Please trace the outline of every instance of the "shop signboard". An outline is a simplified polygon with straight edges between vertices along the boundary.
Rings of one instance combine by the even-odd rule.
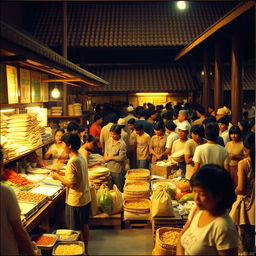
[[[0,66],[0,103],[3,104],[8,104],[8,96],[7,89],[6,72],[6,66],[2,64]]]
[[[43,81],[48,79],[48,75],[43,73],[41,73],[41,101],[44,102],[48,102],[48,82],[44,82],[46,81]]]
[[[15,104],[19,103],[19,98],[18,85],[17,68],[13,66],[7,65],[6,66],[7,86],[8,96],[8,104]]]
[[[31,102],[30,85],[30,71],[25,69],[20,68],[20,89],[21,103],[29,103]]]
[[[40,102],[41,100],[41,74],[39,72],[31,71],[31,94],[32,102]]]

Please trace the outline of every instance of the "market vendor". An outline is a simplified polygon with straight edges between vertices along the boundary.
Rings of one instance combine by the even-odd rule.
[[[121,127],[118,125],[112,125],[110,129],[110,136],[111,136],[107,141],[105,147],[104,155],[104,159],[107,163],[107,168],[109,168],[111,174],[112,182],[112,183],[117,185],[118,189],[123,192],[124,179],[125,165],[125,161],[127,158],[126,154],[127,152],[127,146],[123,140],[121,138]]]
[[[68,159],[68,154],[65,153],[64,149],[65,145],[63,141],[61,141],[61,139],[65,132],[63,128],[60,128],[55,131],[54,136],[55,141],[54,144],[53,143],[45,154],[44,157],[45,160],[51,159],[56,160],[62,161],[60,162],[66,163]]]
[[[18,246],[25,251],[26,255],[35,255],[32,243],[28,234],[21,222],[20,213],[20,209],[17,200],[16,196],[12,188],[1,183],[0,184],[0,235],[1,233],[0,240],[0,255],[19,255]],[[0,145],[0,172],[2,175],[3,162],[3,158],[2,149]]]
[[[67,154],[69,154],[70,158],[68,162],[66,171],[63,177],[59,171],[52,171],[51,174],[52,177],[60,181],[67,187],[65,215],[66,223],[67,228],[74,230],[80,230],[82,237],[82,239],[85,243],[85,250],[88,255],[88,247],[89,229],[88,225],[90,208],[91,197],[90,193],[88,175],[88,170],[87,163],[85,159],[78,151],[80,147],[81,142],[80,138],[77,134],[71,133],[67,133],[62,136],[61,140],[65,145],[64,149]]]
[[[192,177],[190,181],[194,199],[196,203],[196,207],[192,209],[187,222],[180,234],[177,246],[176,255],[237,255],[238,241],[238,236],[236,228],[232,220],[229,216],[228,211],[232,205],[236,197],[231,177],[229,173],[223,168],[217,165],[207,164],[200,168]]]

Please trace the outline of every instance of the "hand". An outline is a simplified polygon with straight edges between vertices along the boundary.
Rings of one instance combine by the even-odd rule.
[[[159,161],[162,157],[162,154],[157,154],[156,157]]]
[[[59,175],[57,171],[51,171],[50,173],[52,178],[55,180],[58,180],[59,179]]]
[[[113,159],[112,158],[111,156],[104,156],[105,163],[106,162],[107,162]]]

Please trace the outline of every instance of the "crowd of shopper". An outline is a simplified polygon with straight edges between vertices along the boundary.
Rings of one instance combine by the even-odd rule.
[[[44,160],[53,159],[67,163],[67,169],[64,177],[57,171],[51,171],[52,178],[60,180],[67,187],[66,208],[66,224],[68,228],[80,230],[87,249],[89,233],[88,225],[90,204],[91,199],[88,178],[88,167],[89,157],[91,153],[102,155],[103,161],[95,164],[105,164],[110,170],[112,184],[116,184],[119,190],[123,190],[125,172],[130,168],[144,168],[151,169],[152,165],[164,160],[175,166],[180,170],[182,176],[190,180],[191,185],[197,207],[191,213],[188,222],[181,233],[177,251],[177,255],[237,255],[238,243],[237,229],[241,241],[239,250],[248,253],[254,251],[254,243],[255,211],[254,207],[255,197],[255,126],[253,118],[241,120],[237,125],[230,123],[231,111],[226,107],[220,108],[215,111],[211,105],[206,111],[199,105],[193,106],[189,104],[178,104],[174,106],[168,102],[165,107],[155,106],[149,103],[135,108],[131,106],[121,107],[108,104],[95,106],[94,121],[89,127],[82,127],[74,122],[69,122],[66,132],[61,127],[55,131],[55,142],[44,155]],[[172,156],[179,153],[179,160],[173,161]],[[230,216],[228,212],[232,208]],[[32,247],[28,247],[28,252]]]

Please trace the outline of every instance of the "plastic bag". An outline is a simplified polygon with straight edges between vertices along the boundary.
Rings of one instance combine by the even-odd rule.
[[[111,195],[112,199],[112,209],[111,213],[113,214],[120,213],[122,211],[123,205],[123,199],[122,194],[119,190],[115,184],[113,187],[113,190],[109,191]]]

